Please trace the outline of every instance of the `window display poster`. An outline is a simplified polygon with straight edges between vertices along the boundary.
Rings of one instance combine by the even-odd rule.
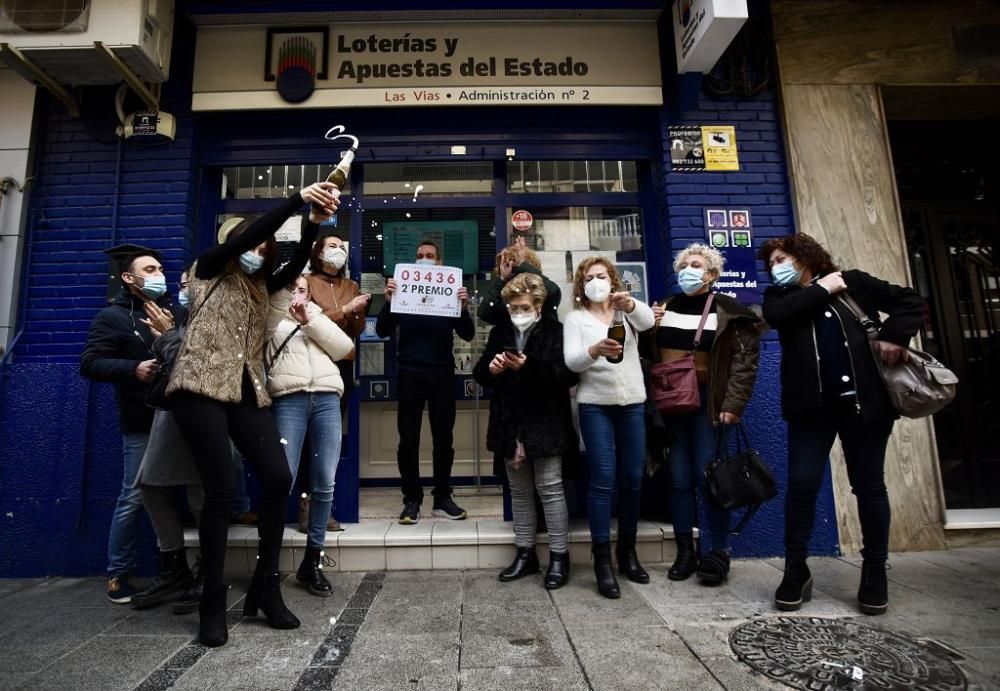
[[[459,289],[463,287],[461,269],[454,267],[396,263],[393,276],[396,286],[390,305],[392,313],[456,318],[460,316],[462,307],[458,295]]]
[[[479,229],[477,221],[465,220],[457,221],[387,221],[382,224],[384,267],[384,275],[393,275],[397,263],[409,263],[414,261],[416,250],[422,240],[432,240],[441,248],[443,263],[448,266],[459,267],[463,272],[471,274],[479,271],[478,262],[478,241]]]
[[[761,299],[758,288],[756,259],[752,241],[752,225],[751,214],[748,209],[729,209],[711,208],[704,211],[706,233],[709,245],[719,250],[726,259],[724,269],[715,287],[719,292],[735,298],[745,303],[759,303]]]
[[[360,344],[360,376],[385,376],[385,358],[384,354],[385,344],[381,343],[364,342]]]
[[[634,299],[642,302],[648,305],[649,301],[648,286],[646,268],[645,262],[620,262],[615,266],[625,286],[625,290],[631,294]]]

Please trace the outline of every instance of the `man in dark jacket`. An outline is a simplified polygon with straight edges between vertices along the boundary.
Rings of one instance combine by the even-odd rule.
[[[503,250],[497,257],[497,265],[493,280],[484,285],[480,293],[479,307],[477,311],[478,318],[487,323],[494,326],[510,322],[508,312],[501,297],[502,288],[514,277],[523,273],[531,273],[542,278],[546,292],[546,296],[542,311],[542,317],[559,318],[557,313],[561,300],[561,291],[558,285],[542,274],[540,261],[535,253],[525,245],[522,237],[515,244]]]
[[[419,470],[419,448],[423,411],[426,403],[433,441],[434,515],[454,520],[466,519],[467,513],[453,501],[450,479],[454,459],[453,430],[455,419],[453,333],[468,342],[475,337],[475,324],[466,307],[468,296],[466,287],[459,288],[457,296],[461,306],[461,315],[457,318],[392,313],[391,307],[392,296],[396,289],[395,280],[389,279],[385,292],[386,302],[377,318],[376,333],[383,339],[397,331],[398,397],[397,426],[399,437],[397,461],[401,478],[404,506],[398,522],[409,525],[417,523],[423,494]],[[437,244],[426,239],[417,246],[416,264],[441,265],[441,253]]]
[[[122,289],[109,306],[100,311],[92,322],[81,358],[81,374],[90,380],[115,384],[120,426],[123,438],[124,471],[122,485],[113,516],[109,536],[107,598],[117,604],[130,603],[135,590],[128,579],[135,566],[139,519],[142,506],[139,490],[133,487],[138,469],[146,448],[154,412],[145,403],[146,391],[158,368],[151,348],[154,338],[144,321],[146,316],[143,306],[145,301],[154,300],[163,307],[169,305],[162,264],[157,253],[147,248],[132,247],[110,249],[108,253],[120,258],[119,264]]]

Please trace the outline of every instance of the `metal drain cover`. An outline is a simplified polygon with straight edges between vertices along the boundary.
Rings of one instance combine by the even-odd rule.
[[[767,676],[794,688],[815,691],[842,689],[876,689],[908,691],[918,688],[939,691],[966,690],[967,679],[944,649],[894,633],[864,626],[853,621],[800,617],[765,617],[745,623],[730,633],[730,646],[740,660]]]

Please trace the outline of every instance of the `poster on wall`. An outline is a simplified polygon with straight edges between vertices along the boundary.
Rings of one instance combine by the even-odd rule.
[[[752,304],[761,302],[757,279],[757,264],[752,239],[752,224],[750,210],[743,208],[724,209],[712,208],[704,210],[705,227],[708,244],[721,252],[726,260],[724,269],[715,285],[718,292],[734,297],[744,303]]]
[[[675,125],[669,127],[669,134],[672,172],[685,173],[739,171],[739,164],[735,130],[735,126],[725,125],[699,126],[691,125]]]
[[[392,275],[398,262],[408,263],[413,261],[420,242],[426,240],[434,241],[441,250],[443,263],[449,266],[458,267],[466,273],[476,273],[478,269],[478,251],[479,227],[476,221],[457,220],[459,221],[388,221],[382,224],[384,267],[385,275]]]
[[[630,293],[633,298],[644,303],[649,304],[649,299],[646,266],[645,262],[618,262],[616,267],[623,283],[625,291]]]

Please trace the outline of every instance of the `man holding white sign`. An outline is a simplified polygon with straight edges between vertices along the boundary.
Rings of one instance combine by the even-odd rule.
[[[455,419],[453,333],[470,342],[475,334],[475,324],[467,309],[468,293],[462,282],[462,269],[441,266],[441,250],[435,242],[425,239],[418,245],[414,264],[397,264],[393,279],[388,279],[385,291],[386,302],[377,319],[376,332],[381,339],[396,333],[396,347],[398,370],[398,397],[397,428],[399,436],[397,459],[402,485],[404,507],[399,520],[401,524],[414,524],[418,521],[423,492],[419,469],[419,448],[423,409],[427,406],[433,441],[434,515],[456,520],[464,519],[468,514],[452,501],[450,478],[454,458],[453,431]]]

